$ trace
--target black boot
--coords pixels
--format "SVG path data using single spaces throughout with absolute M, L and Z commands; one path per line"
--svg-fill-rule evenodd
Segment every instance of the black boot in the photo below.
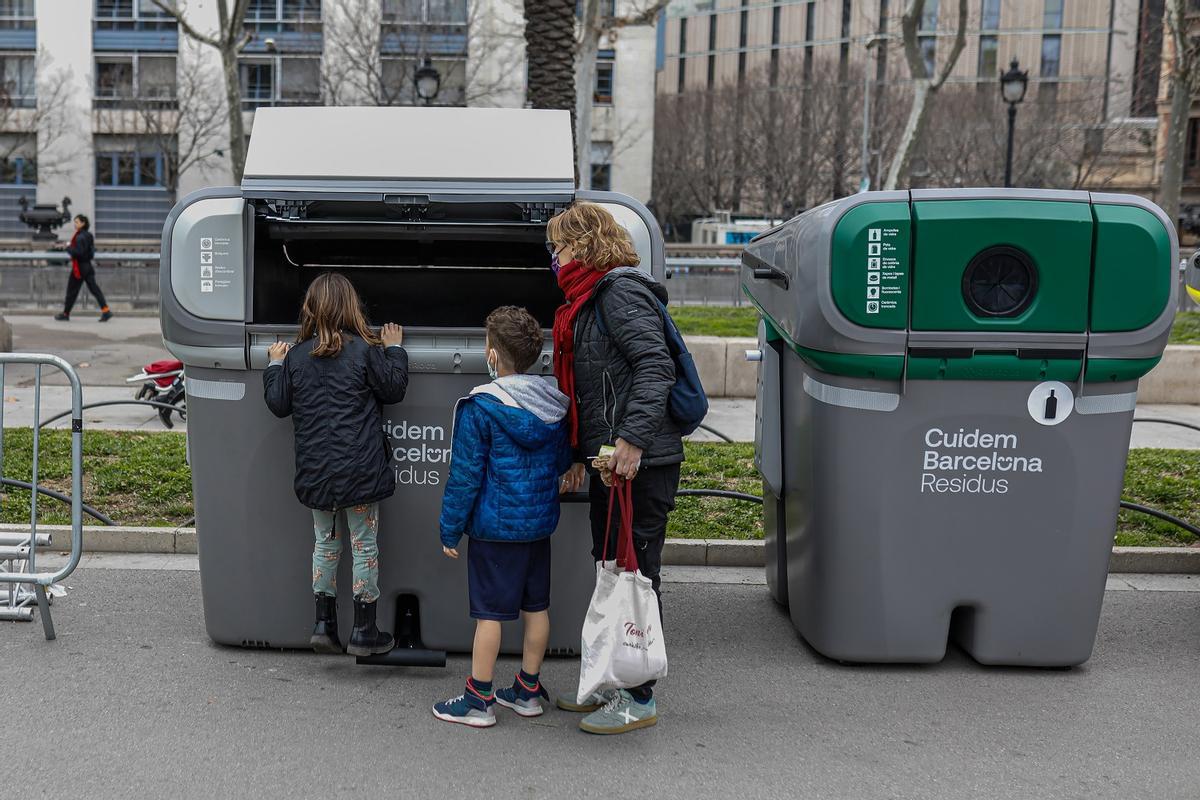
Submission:
M 355 618 L 354 626 L 347 650 L 349 654 L 357 656 L 364 656 L 389 652 L 394 645 L 392 635 L 379 631 L 376 625 L 376 602 L 365 603 L 356 599 L 354 602 Z
M 343 650 L 339 640 L 336 604 L 336 598 L 322 594 L 315 594 L 316 612 L 316 621 L 310 643 L 315 652 L 321 654 L 342 654 Z

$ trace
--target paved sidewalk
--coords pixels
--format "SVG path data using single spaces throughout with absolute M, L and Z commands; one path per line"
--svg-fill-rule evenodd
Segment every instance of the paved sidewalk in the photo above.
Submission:
M 37 670 L 33 682 L 14 677 L 0 685 L 0 703 L 7 717 L 36 727 L 38 746 L 9 748 L 4 787 L 15 795 L 110 797 L 262 797 L 613 798 L 910 798 L 914 800 L 1108 798 L 1194 799 L 1200 776 L 1196 642 L 1200 635 L 1200 592 L 1116 591 L 1108 593 L 1094 656 L 1076 670 L 985 669 L 952 648 L 944 662 L 934 666 L 846 667 L 821 659 L 795 635 L 786 616 L 759 585 L 670 582 L 664 587 L 671 674 L 659 687 L 662 719 L 657 728 L 619 737 L 594 739 L 576 730 L 577 717 L 555 710 L 534 721 L 502 712 L 496 728 L 483 732 L 437 722 L 428 711 L 432 702 L 459 692 L 469 659 L 455 655 L 446 670 L 358 668 L 351 659 L 214 646 L 205 636 L 197 572 L 183 570 L 82 569 L 70 577 L 71 593 L 54 605 L 59 640 L 45 643 L 37 622 L 0 624 L 0 663 Z M 542 672 L 552 692 L 572 685 L 578 662 L 553 658 Z M 519 664 L 506 657 L 497 673 L 507 677 Z

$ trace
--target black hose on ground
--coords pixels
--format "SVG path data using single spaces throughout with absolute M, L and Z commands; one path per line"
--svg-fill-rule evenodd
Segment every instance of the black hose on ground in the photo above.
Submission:
M 725 442 L 729 443 L 733 443 L 734 441 L 731 437 L 709 426 L 703 424 L 699 424 L 698 428 L 718 437 Z
M 115 522 L 110 518 L 86 504 L 82 504 L 82 511 L 108 526 L 116 526 Z M 55 491 L 39 486 L 38 493 L 66 503 L 71 503 L 71 497 Z M 0 482 L 7 486 L 29 490 L 33 489 L 31 483 L 8 478 L 0 478 Z
M 126 405 L 143 405 L 163 409 L 169 409 L 182 412 L 185 410 L 175 405 L 159 401 L 143 400 L 116 400 L 91 403 L 81 406 L 81 411 L 105 406 Z M 40 423 L 39 428 L 44 427 L 60 419 L 70 416 L 73 411 L 66 411 L 49 418 Z
M 1133 422 L 1138 423 L 1155 423 L 1167 425 L 1171 425 L 1185 428 L 1200 432 L 1200 425 L 1169 419 L 1157 418 L 1135 417 Z
M 1121 508 L 1148 515 L 1167 522 L 1187 531 L 1200 538 L 1200 529 L 1179 518 L 1156 509 L 1135 503 L 1122 500 L 1120 504 Z
M 681 489 L 677 492 L 677 496 L 714 497 L 757 503 L 761 505 L 763 501 L 761 497 L 745 493 L 725 490 L 709 489 Z

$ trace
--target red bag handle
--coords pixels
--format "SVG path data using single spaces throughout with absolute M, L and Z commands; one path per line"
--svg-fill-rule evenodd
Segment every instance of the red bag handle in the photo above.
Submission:
M 617 542 L 616 563 L 624 571 L 636 571 L 637 565 L 634 548 L 632 528 L 633 516 L 632 489 L 631 483 L 613 473 L 613 484 L 610 490 L 602 560 L 607 562 L 607 549 L 615 501 L 619 512 L 619 529 Z

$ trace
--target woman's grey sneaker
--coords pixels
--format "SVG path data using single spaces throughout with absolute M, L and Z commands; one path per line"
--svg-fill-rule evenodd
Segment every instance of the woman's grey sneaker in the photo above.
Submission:
M 653 698 L 646 704 L 637 703 L 627 691 L 619 690 L 616 696 L 602 707 L 585 717 L 579 724 L 580 729 L 586 732 L 596 734 L 618 734 L 652 726 L 657 723 L 656 704 Z
M 556 704 L 558 708 L 566 711 L 580 713 L 589 713 L 599 709 L 612 699 L 615 693 L 613 691 L 592 693 L 582 704 L 577 701 L 578 695 L 576 691 L 562 692 L 556 697 Z

